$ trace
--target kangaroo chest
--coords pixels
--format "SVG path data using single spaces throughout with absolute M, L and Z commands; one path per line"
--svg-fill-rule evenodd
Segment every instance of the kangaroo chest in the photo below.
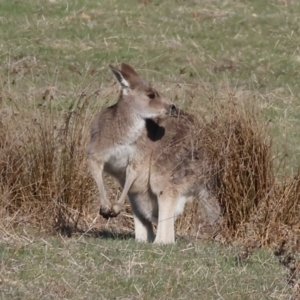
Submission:
M 122 137 L 123 142 L 116 143 L 109 149 L 107 150 L 104 168 L 106 172 L 116 177 L 120 177 L 120 173 L 124 174 L 129 163 L 131 162 L 135 155 L 137 146 L 136 143 L 142 132 L 145 127 L 145 121 L 142 119 L 137 119 L 132 128 L 127 131 L 126 135 Z
M 115 172 L 120 172 L 125 171 L 126 168 L 133 157 L 135 152 L 135 145 L 120 145 L 108 151 L 108 155 L 107 160 L 104 167 L 105 169 L 108 173 Z

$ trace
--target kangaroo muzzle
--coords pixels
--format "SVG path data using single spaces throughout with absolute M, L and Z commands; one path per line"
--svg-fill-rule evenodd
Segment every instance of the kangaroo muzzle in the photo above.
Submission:
M 175 105 L 173 104 L 172 103 L 169 107 L 169 115 L 172 116 L 177 115 L 177 109 Z

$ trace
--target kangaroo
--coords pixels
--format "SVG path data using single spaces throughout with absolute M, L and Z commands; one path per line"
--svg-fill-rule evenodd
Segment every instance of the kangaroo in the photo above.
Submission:
M 138 146 L 138 141 L 143 141 L 148 139 L 145 133 L 148 120 L 152 118 L 165 118 L 175 113 L 176 108 L 172 102 L 164 97 L 155 89 L 151 85 L 144 82 L 132 67 L 122 62 L 120 69 L 110 66 L 110 68 L 121 86 L 121 91 L 117 103 L 103 110 L 97 114 L 92 122 L 90 133 L 90 140 L 87 151 L 88 162 L 90 171 L 98 187 L 100 198 L 100 214 L 105 218 L 115 217 L 119 214 L 125 201 L 127 194 L 138 175 L 139 168 L 144 157 L 144 151 L 145 141 Z M 123 188 L 120 198 L 112 205 L 107 198 L 103 181 L 103 172 L 107 173 L 115 178 Z
M 168 100 L 162 96 L 152 87 L 141 80 L 132 67 L 122 63 L 121 69 L 111 68 L 122 88 L 117 104 L 105 109 L 96 116 L 91 126 L 91 138 L 88 150 L 88 159 L 91 172 L 98 186 L 100 195 L 100 214 L 106 218 L 117 216 L 121 210 L 127 193 L 131 204 L 134 219 L 136 240 L 145 242 L 154 240 L 154 243 L 175 243 L 174 221 L 183 211 L 187 198 L 194 197 L 199 200 L 207 217 L 207 223 L 214 226 L 220 218 L 220 206 L 212 192 L 216 187 L 214 176 L 205 144 L 201 137 L 201 132 L 205 129 L 205 125 L 197 120 L 194 116 L 179 110 Z M 121 196 L 117 202 L 112 204 L 107 200 L 102 179 L 103 170 L 115 177 L 123 188 Z M 155 237 L 152 223 L 157 223 L 157 232 Z

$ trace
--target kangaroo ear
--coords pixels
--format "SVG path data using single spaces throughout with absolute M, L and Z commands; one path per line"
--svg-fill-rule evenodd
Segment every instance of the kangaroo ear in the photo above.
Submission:
M 125 63 L 121 63 L 121 71 L 122 73 L 126 78 L 131 77 L 138 77 L 138 75 L 134 69 L 129 65 Z
M 119 69 L 110 65 L 110 67 L 115 76 L 120 84 L 123 90 L 128 89 L 134 89 L 143 83 L 139 76 L 133 68 L 127 64 L 123 63 L 122 63 Z
M 122 73 L 122 71 L 120 71 L 120 70 L 116 68 L 111 65 L 109 65 L 110 68 L 114 74 L 116 78 L 120 84 L 122 88 L 122 89 L 126 89 L 130 88 L 130 84 L 129 81 L 127 81 L 124 77 Z

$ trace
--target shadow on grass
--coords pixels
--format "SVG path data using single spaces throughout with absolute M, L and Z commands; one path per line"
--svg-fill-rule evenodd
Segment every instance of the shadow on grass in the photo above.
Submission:
M 121 240 L 126 240 L 133 239 L 135 238 L 134 233 L 128 232 L 117 232 L 112 230 L 102 229 L 101 230 L 97 229 L 92 229 L 88 231 L 85 230 L 80 228 L 75 228 L 71 226 L 65 225 L 66 226 L 62 226 L 56 231 L 63 236 L 71 238 L 73 234 L 81 234 L 87 237 L 95 238 Z
M 103 229 L 105 230 L 93 230 L 86 233 L 82 230 L 77 230 L 77 232 L 84 234 L 84 235 L 89 237 L 105 239 L 124 240 L 134 239 L 135 237 L 133 233 L 128 232 L 124 232 L 122 233 Z
M 134 232 L 124 231 L 126 230 L 120 232 L 120 228 L 117 229 L 119 230 L 93 228 L 89 230 L 85 230 L 82 228 L 78 227 L 74 227 L 70 225 L 65 225 L 63 226 L 58 227 L 60 228 L 56 228 L 56 232 L 61 235 L 65 237 L 71 238 L 74 235 L 84 235 L 85 237 L 94 238 L 106 239 L 119 240 L 124 240 L 135 239 L 135 235 Z M 182 243 L 190 243 L 200 240 L 197 237 L 188 235 L 177 234 L 176 237 L 176 241 Z

